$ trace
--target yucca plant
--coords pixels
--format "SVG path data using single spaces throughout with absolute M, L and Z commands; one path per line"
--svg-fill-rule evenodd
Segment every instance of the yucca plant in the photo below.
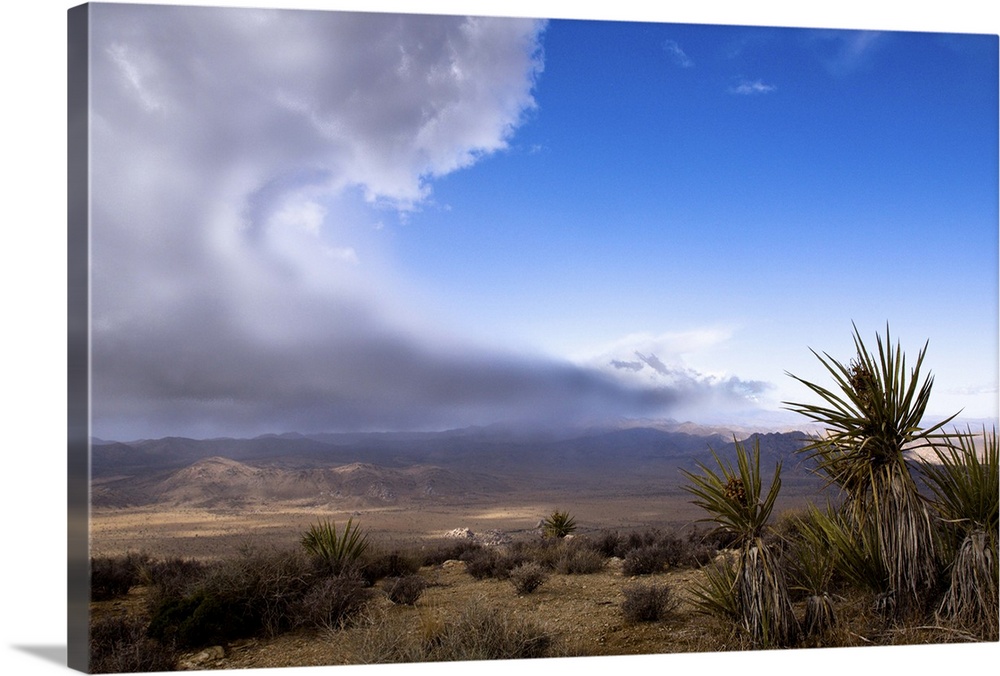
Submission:
M 551 537 L 563 538 L 575 532 L 576 528 L 575 518 L 571 516 L 568 511 L 564 512 L 556 510 L 549 516 L 544 519 L 542 525 L 543 532 L 546 536 Z
M 766 495 L 762 497 L 759 440 L 755 440 L 752 452 L 748 453 L 743 444 L 734 438 L 736 453 L 736 467 L 722 460 L 712 451 L 718 471 L 698 462 L 701 475 L 681 470 L 691 483 L 683 488 L 696 497 L 693 503 L 708 511 L 711 516 L 705 519 L 714 522 L 733 535 L 739 552 L 735 572 L 732 605 L 736 610 L 737 622 L 755 644 L 763 647 L 787 645 L 796 638 L 798 627 L 792 609 L 786 581 L 774 549 L 763 537 L 781 485 L 780 475 L 781 463 L 776 464 L 774 476 Z
M 335 523 L 328 520 L 313 525 L 301 536 L 301 544 L 310 555 L 314 557 L 331 575 L 338 575 L 350 571 L 350 567 L 354 565 L 366 551 L 369 545 L 368 535 L 364 533 L 349 519 L 342 532 L 338 535 Z
M 691 587 L 692 603 L 702 613 L 715 616 L 734 623 L 739 623 L 740 614 L 737 602 L 736 586 L 737 582 L 737 571 L 733 561 L 728 556 L 722 555 L 712 563 L 702 568 L 703 580 L 694 582 Z
M 837 624 L 836 609 L 829 592 L 837 560 L 836 548 L 822 525 L 823 516 L 815 506 L 809 505 L 805 514 L 795 519 L 797 535 L 791 544 L 792 571 L 791 576 L 792 580 L 791 589 L 806 593 L 806 604 L 803 628 L 807 636 L 820 636 Z
M 841 509 L 836 509 L 829 505 L 824 511 L 811 506 L 808 518 L 809 524 L 801 524 L 805 537 L 813 543 L 814 549 L 821 550 L 828 558 L 832 583 L 845 583 L 854 588 L 868 593 L 875 597 L 879 606 L 888 607 L 893 603 L 888 570 L 885 566 L 880 545 L 880 540 L 872 522 L 857 522 Z
M 950 437 L 945 444 L 934 447 L 937 463 L 925 458 L 919 463 L 925 480 L 935 497 L 934 509 L 950 538 L 946 540 L 950 546 L 949 585 L 938 611 L 946 618 L 964 625 L 984 629 L 984 638 L 995 640 L 998 634 L 998 526 L 998 512 L 1000 508 L 1000 471 L 996 430 L 988 434 L 983 428 L 981 448 L 977 448 L 976 437 L 970 430 Z
M 855 358 L 846 365 L 825 354 L 814 353 L 832 377 L 836 386 L 830 389 L 789 374 L 819 396 L 823 404 L 786 403 L 788 408 L 826 426 L 826 435 L 801 449 L 816 461 L 819 470 L 844 491 L 844 508 L 859 530 L 874 529 L 896 607 L 900 614 L 920 611 L 932 591 L 936 576 L 934 537 L 929 513 L 906 462 L 905 451 L 932 446 L 953 416 L 925 429 L 922 425 L 934 378 L 928 374 L 921 383 L 920 372 L 928 344 L 922 348 L 912 369 L 908 373 L 905 357 L 899 344 L 892 350 L 888 325 L 885 337 L 876 336 L 877 352 L 870 352 L 854 326 Z

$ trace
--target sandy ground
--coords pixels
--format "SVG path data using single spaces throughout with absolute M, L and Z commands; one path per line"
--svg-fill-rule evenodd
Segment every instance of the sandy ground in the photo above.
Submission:
M 321 519 L 331 519 L 337 524 L 346 523 L 349 518 L 369 532 L 373 540 L 388 544 L 439 538 L 452 529 L 468 528 L 477 533 L 494 529 L 514 534 L 531 531 L 540 520 L 557 509 L 570 511 L 576 519 L 581 533 L 612 529 L 624 530 L 651 526 L 669 529 L 700 519 L 705 514 L 689 503 L 686 496 L 675 495 L 606 498 L 590 498 L 566 495 L 557 498 L 527 495 L 467 504 L 454 504 L 427 502 L 402 506 L 356 507 L 339 509 L 301 507 L 290 505 L 227 510 L 151 507 L 124 509 L 94 508 L 90 518 L 91 555 L 113 555 L 131 551 L 144 551 L 156 556 L 175 556 L 210 558 L 227 555 L 248 541 L 283 546 L 296 543 L 302 532 Z

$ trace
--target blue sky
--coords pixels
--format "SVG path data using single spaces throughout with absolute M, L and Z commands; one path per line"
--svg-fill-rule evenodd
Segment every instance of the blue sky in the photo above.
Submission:
M 550 22 L 544 34 L 545 68 L 536 86 L 536 104 L 506 152 L 434 183 L 433 203 L 401 229 L 397 246 L 407 273 L 426 282 L 460 320 L 475 316 L 484 332 L 560 354 L 586 354 L 632 333 L 665 334 L 708 331 L 727 335 L 712 355 L 691 355 L 700 368 L 772 381 L 785 394 L 782 371 L 811 372 L 809 346 L 832 351 L 849 346 L 852 319 L 868 338 L 889 323 L 914 351 L 931 338 L 930 363 L 943 381 L 989 391 L 996 344 L 997 172 L 996 37 L 577 21 Z M 985 415 L 996 402 L 995 392 L 974 403 L 950 402 Z
M 271 12 L 97 5 L 92 40 L 94 435 L 113 438 L 359 429 L 432 429 L 498 422 L 587 424 L 629 418 L 670 418 L 733 424 L 785 424 L 780 402 L 808 396 L 785 372 L 822 381 L 824 375 L 810 348 L 850 360 L 853 321 L 867 341 L 889 326 L 912 357 L 929 340 L 927 364 L 936 376 L 932 413 L 997 416 L 997 37 L 984 35 L 628 22 Z

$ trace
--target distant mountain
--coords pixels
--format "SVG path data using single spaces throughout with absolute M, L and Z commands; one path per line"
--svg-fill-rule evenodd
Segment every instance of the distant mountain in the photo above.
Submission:
M 668 491 L 681 484 L 680 469 L 695 470 L 699 461 L 713 467 L 712 451 L 732 462 L 734 432 L 715 428 L 694 434 L 690 425 L 670 424 L 533 431 L 488 427 L 421 433 L 279 434 L 253 438 L 197 440 L 175 437 L 144 441 L 92 443 L 92 499 L 95 505 L 151 504 L 156 502 L 205 506 L 286 501 L 313 504 L 344 500 L 379 503 L 456 498 L 471 494 L 497 494 L 514 488 L 538 490 L 638 490 L 645 485 Z M 810 473 L 810 463 L 796 452 L 807 442 L 803 432 L 753 433 L 742 442 L 749 447 L 760 442 L 762 473 L 769 479 L 776 462 L 783 462 L 783 482 L 797 490 L 818 489 L 822 482 Z
M 269 465 L 249 464 L 222 457 L 213 457 L 200 460 L 181 469 L 140 477 L 111 479 L 95 482 L 91 499 L 95 506 L 137 506 L 155 504 L 209 508 L 229 508 L 280 503 L 294 503 L 301 506 L 345 505 L 361 506 L 382 505 L 443 498 L 458 498 L 474 494 L 496 494 L 508 491 L 509 486 L 493 477 L 471 472 L 459 474 L 433 466 L 419 465 L 403 469 L 386 468 L 366 463 L 353 463 L 335 467 L 297 469 Z

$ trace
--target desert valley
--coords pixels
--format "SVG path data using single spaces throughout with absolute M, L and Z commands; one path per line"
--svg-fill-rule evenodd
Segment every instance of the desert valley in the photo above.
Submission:
M 139 549 L 160 555 L 210 557 L 230 552 L 249 539 L 284 545 L 296 543 L 301 532 L 318 519 L 353 520 L 363 525 L 376 540 L 405 543 L 438 538 L 455 529 L 523 534 L 535 531 L 540 520 L 558 508 L 575 514 L 581 533 L 646 528 L 685 529 L 706 515 L 681 488 L 684 479 L 679 470 L 696 471 L 698 462 L 711 464 L 711 451 L 731 458 L 734 435 L 741 441 L 760 440 L 762 472 L 770 476 L 777 461 L 783 463 L 781 496 L 778 511 L 815 500 L 823 488 L 823 480 L 810 473 L 807 460 L 795 453 L 805 443 L 806 433 L 791 431 L 759 434 L 675 423 L 645 426 L 527 432 L 496 428 L 471 428 L 438 433 L 382 434 L 267 435 L 250 439 L 199 440 L 172 438 L 124 443 L 95 441 L 92 454 L 91 544 L 94 554 L 107 556 Z

